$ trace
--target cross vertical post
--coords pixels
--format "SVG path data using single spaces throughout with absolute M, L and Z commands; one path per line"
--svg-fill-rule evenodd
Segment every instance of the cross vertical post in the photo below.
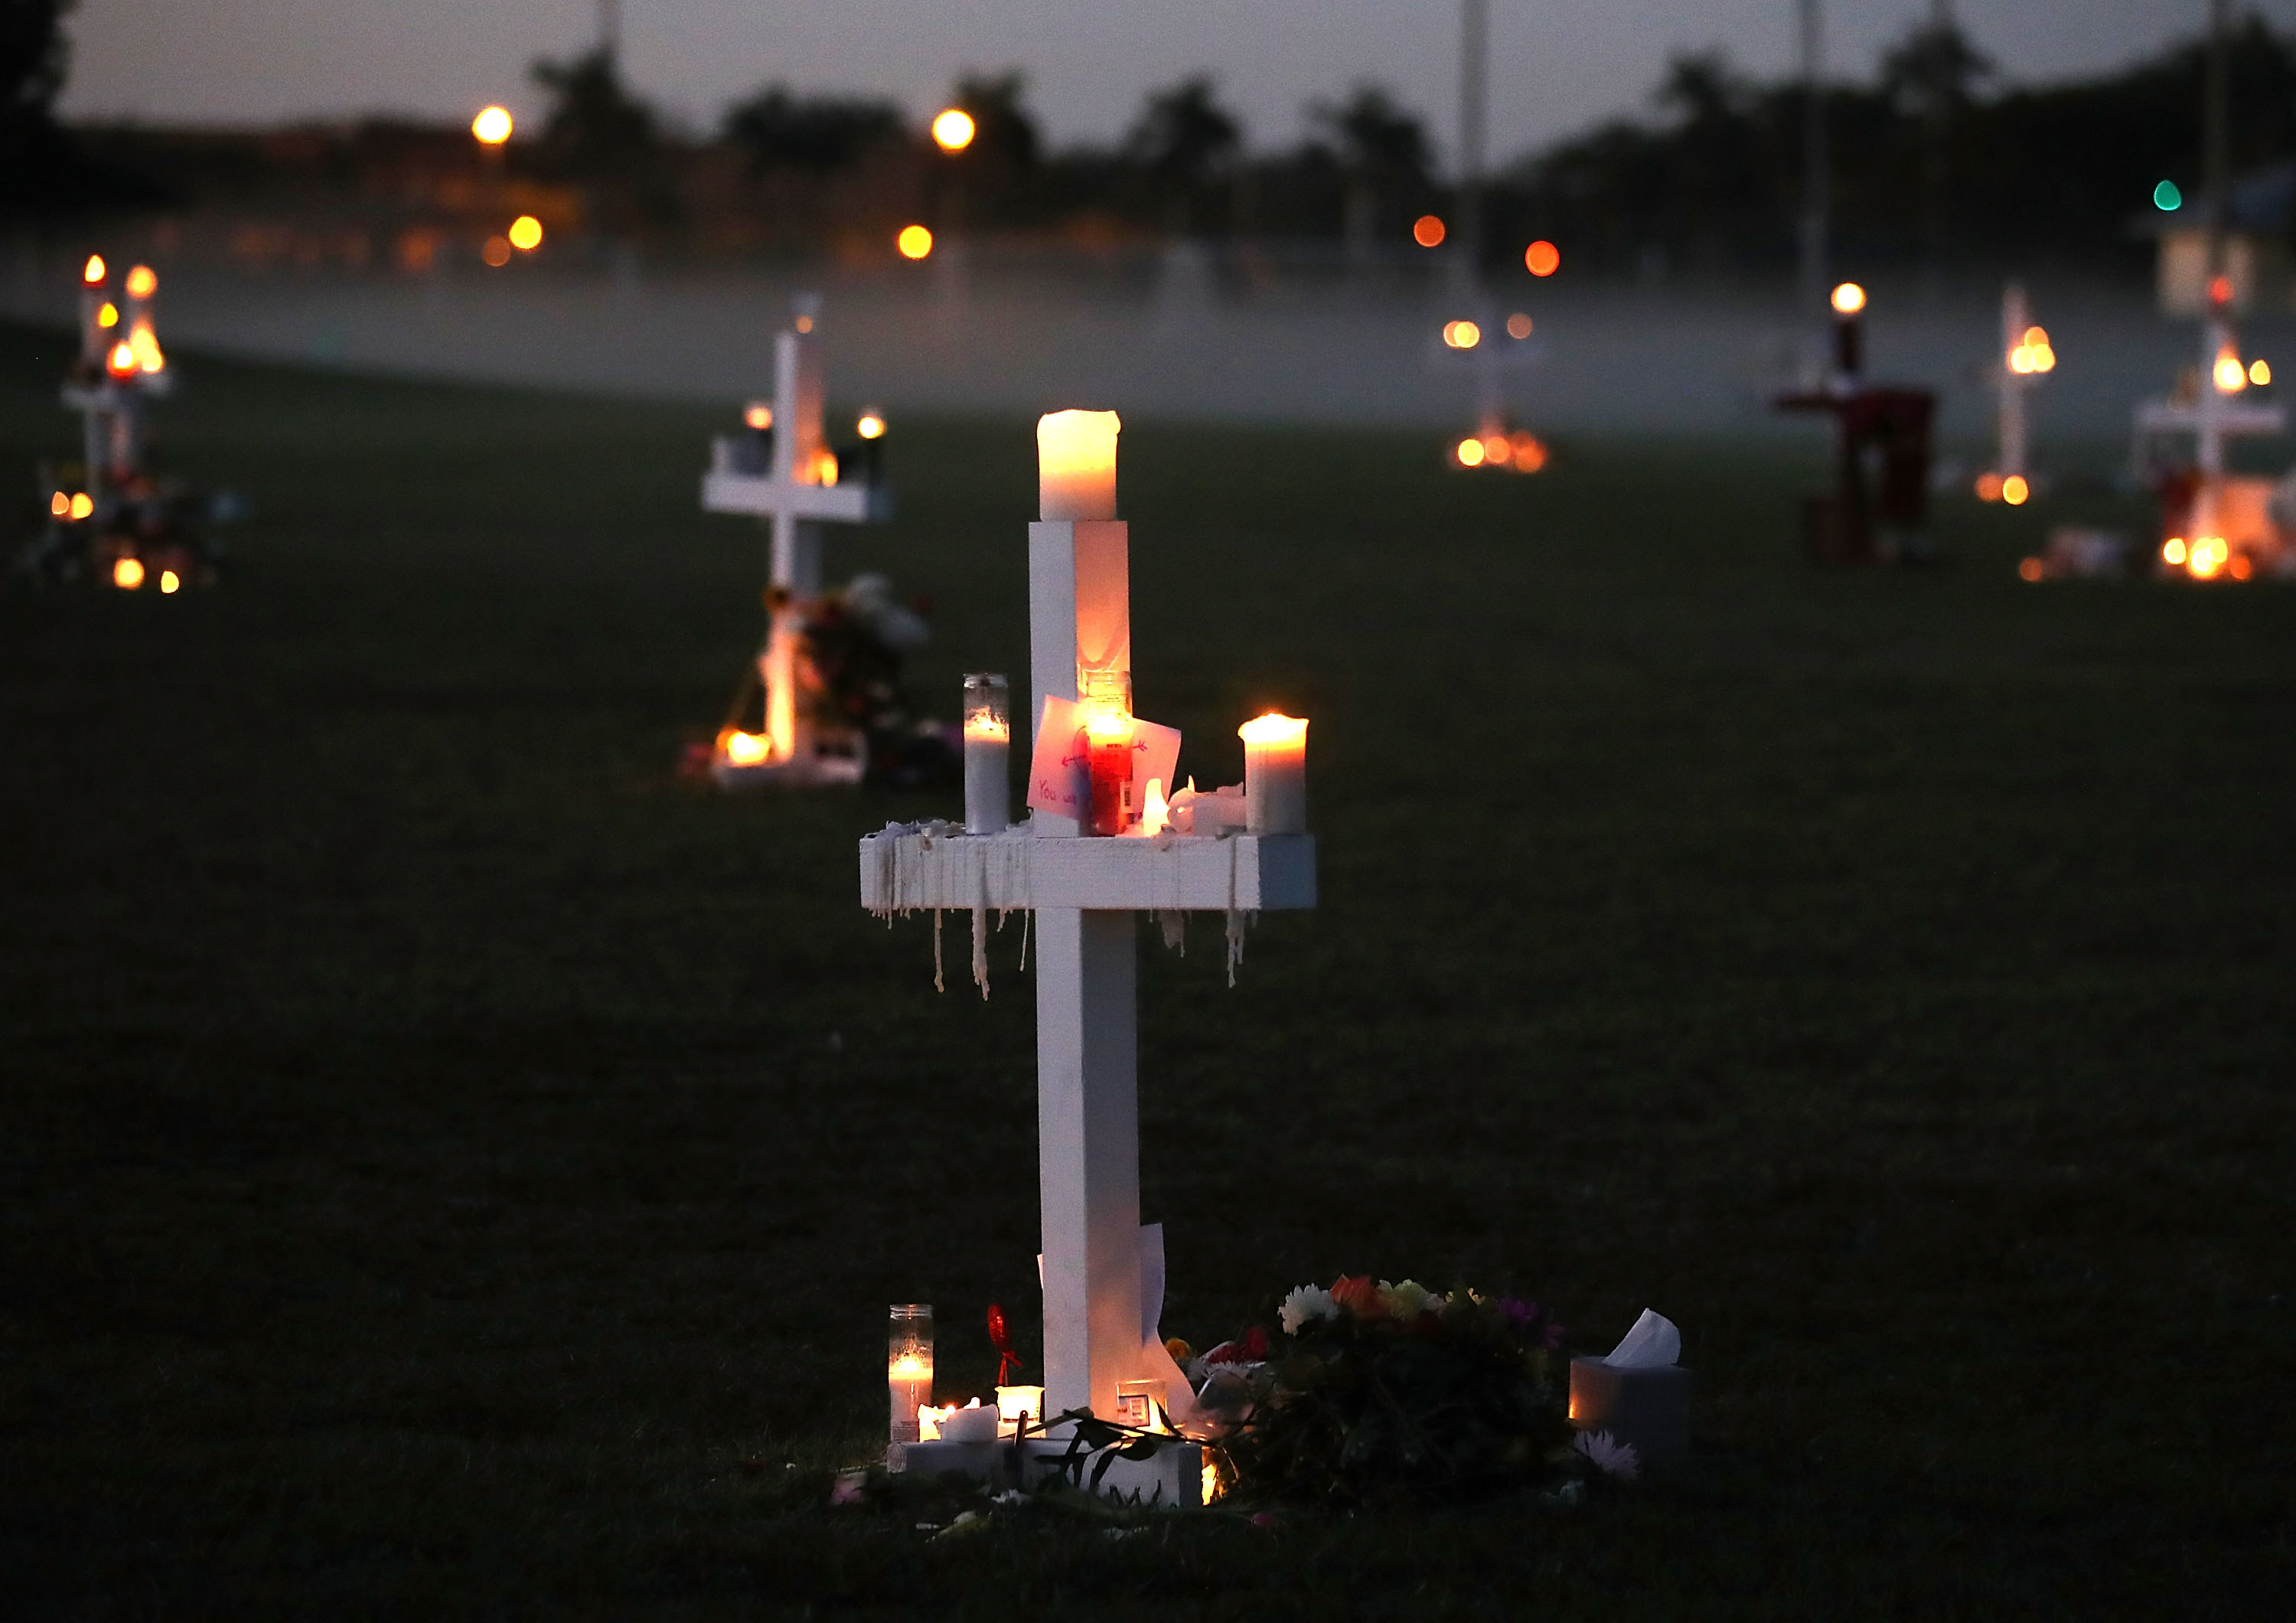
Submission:
M 783 779 L 798 782 L 857 781 L 863 766 L 858 757 L 834 754 L 833 741 L 817 738 L 811 716 L 798 699 L 798 666 L 808 606 L 821 595 L 825 524 L 883 521 L 891 515 L 890 494 L 861 468 L 840 474 L 824 430 L 824 373 L 820 338 L 814 332 L 817 301 L 800 299 L 795 326 L 776 335 L 775 391 L 770 412 L 751 428 L 772 433 L 770 461 L 728 438 L 714 441 L 712 468 L 703 476 L 702 504 L 706 511 L 750 514 L 768 521 L 770 607 L 766 642 L 756 656 L 756 674 L 762 688 L 767 758 L 761 762 L 729 762 L 721 753 L 711 770 L 720 782 Z
M 1136 924 L 1129 910 L 1043 908 L 1037 917 L 1039 1170 L 1045 1294 L 1046 1403 L 1051 1413 L 1086 1407 L 1103 1417 L 1115 1414 L 1118 1382 L 1135 1374 L 1142 1338 L 1139 1232 Z M 1032 728 L 1040 727 L 1047 697 L 1077 702 L 1088 679 L 1122 688 L 1129 680 L 1128 531 L 1120 520 L 1035 522 L 1029 531 Z M 1037 811 L 1030 825 L 1037 838 L 1078 838 L 1078 820 Z

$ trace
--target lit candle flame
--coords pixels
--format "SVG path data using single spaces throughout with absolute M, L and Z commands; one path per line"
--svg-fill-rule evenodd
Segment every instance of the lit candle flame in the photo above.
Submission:
M 1866 308 L 1868 297 L 1861 285 L 1853 282 L 1843 282 L 1833 290 L 1830 301 L 1833 309 L 1839 315 L 1845 317 L 1856 316 Z

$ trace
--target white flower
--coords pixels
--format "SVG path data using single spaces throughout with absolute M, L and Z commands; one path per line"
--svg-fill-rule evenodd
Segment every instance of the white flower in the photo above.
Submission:
M 1338 1318 L 1339 1310 L 1328 1290 L 1316 1285 L 1304 1285 L 1295 1289 L 1285 1298 L 1279 1313 L 1281 1325 L 1285 1334 L 1296 1336 L 1308 1322 Z
M 1639 1460 L 1637 1451 L 1632 1444 L 1617 1441 L 1606 1431 L 1597 1433 L 1582 1431 L 1578 1436 L 1574 1446 L 1577 1451 L 1587 1457 L 1603 1473 L 1620 1481 L 1634 1481 L 1639 1477 Z

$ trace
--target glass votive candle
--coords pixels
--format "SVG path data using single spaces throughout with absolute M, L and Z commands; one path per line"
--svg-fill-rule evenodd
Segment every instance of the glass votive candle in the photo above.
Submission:
M 1009 688 L 1004 675 L 985 673 L 967 673 L 964 680 L 963 714 L 963 746 L 965 829 L 968 834 L 1001 833 L 1010 822 L 1009 762 L 1011 729 Z
M 1097 836 L 1119 836 L 1125 834 L 1133 820 L 1132 777 L 1134 755 L 1134 729 L 1131 716 L 1113 710 L 1092 713 L 1085 723 L 1089 777 L 1088 833 Z
M 897 1445 L 920 1440 L 919 1408 L 931 1401 L 933 1378 L 933 1323 L 931 1306 L 928 1304 L 895 1304 L 890 1307 L 888 1369 L 890 1440 Z

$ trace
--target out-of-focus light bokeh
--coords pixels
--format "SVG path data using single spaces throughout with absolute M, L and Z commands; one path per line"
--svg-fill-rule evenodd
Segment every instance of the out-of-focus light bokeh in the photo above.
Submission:
M 954 152 L 963 151 L 973 142 L 977 129 L 975 120 L 962 109 L 951 107 L 943 111 L 931 122 L 931 135 L 938 146 L 944 152 Z

